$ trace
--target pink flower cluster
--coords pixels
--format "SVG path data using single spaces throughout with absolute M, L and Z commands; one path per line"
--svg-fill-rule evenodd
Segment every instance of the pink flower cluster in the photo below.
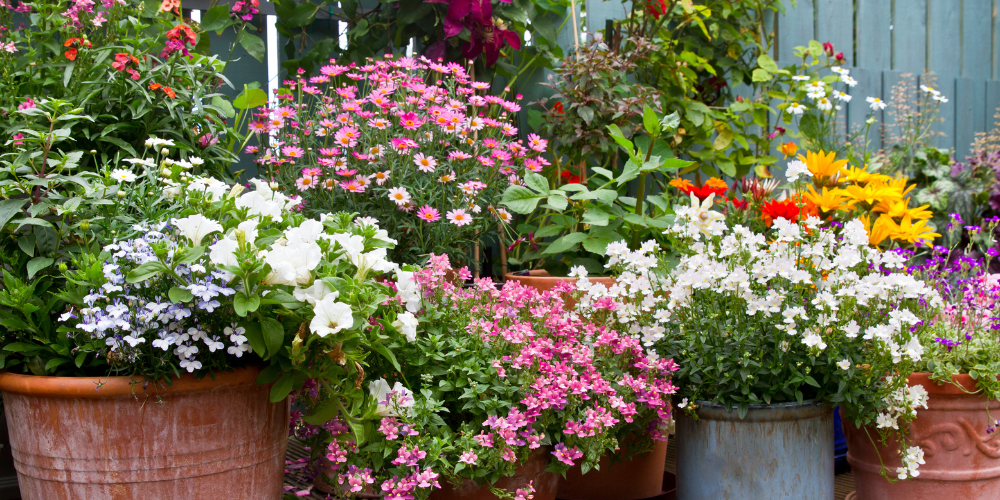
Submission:
M 427 59 L 402 58 L 373 61 L 364 65 L 323 65 L 318 76 L 287 80 L 274 108 L 257 114 L 249 129 L 257 133 L 262 145 L 247 146 L 274 180 L 302 191 L 307 202 L 342 198 L 348 204 L 352 196 L 377 190 L 376 198 L 424 223 L 434 223 L 444 216 L 457 227 L 471 224 L 485 210 L 505 222 L 506 211 L 494 206 L 493 191 L 500 193 L 508 184 L 519 182 L 524 168 L 537 171 L 549 163 L 540 155 L 547 150 L 547 141 L 531 133 L 527 142 L 517 139 L 518 130 L 512 123 L 521 105 L 487 93 L 490 85 L 474 81 L 460 64 L 438 64 Z M 406 192 L 385 194 L 393 186 Z

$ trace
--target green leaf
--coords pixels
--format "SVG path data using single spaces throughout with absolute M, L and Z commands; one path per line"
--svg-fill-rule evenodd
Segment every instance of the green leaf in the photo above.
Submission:
M 205 31 L 216 31 L 221 30 L 227 27 L 231 24 L 229 12 L 231 7 L 227 4 L 223 4 L 211 8 L 204 12 L 200 24 L 201 29 Z
M 4 227 L 13 217 L 15 215 L 21 212 L 21 207 L 28 201 L 24 199 L 9 199 L 7 200 L 0 201 L 0 231 L 2 231 Z
M 36 349 L 38 347 L 29 343 L 17 342 L 9 344 L 3 348 L 4 351 L 17 352 L 23 352 Z
M 200 245 L 199 246 L 191 247 L 185 249 L 183 253 L 179 259 L 175 261 L 175 265 L 189 264 L 197 260 L 205 253 L 206 249 L 204 246 Z
M 64 70 L 63 79 L 63 83 L 64 87 L 67 87 L 72 78 L 73 71 L 75 67 L 75 62 L 69 62 Z
M 680 124 L 680 117 L 679 112 L 675 111 L 667 115 L 660 121 L 661 130 L 666 130 L 670 131 L 674 130 L 678 128 Z
M 753 69 L 752 76 L 752 82 L 758 83 L 763 82 L 768 82 L 772 80 L 772 75 L 767 71 L 761 68 Z
M 631 159 L 635 154 L 635 150 L 633 142 L 627 139 L 617 125 L 613 124 L 608 126 L 609 134 L 612 138 L 629 156 Z M 612 178 L 612 175 L 607 177 Z
M 648 106 L 644 106 L 643 111 L 643 125 L 647 133 L 652 136 L 657 136 L 660 132 L 660 121 L 655 111 Z
M 267 348 L 263 336 L 259 322 L 250 320 L 246 320 L 239 322 L 245 331 L 244 335 L 246 336 L 251 347 L 255 353 L 262 358 L 266 358 Z
M 294 28 L 307 26 L 313 22 L 318 11 L 321 6 L 313 4 L 309 1 L 305 1 L 295 6 L 295 7 L 291 15 L 287 18 L 286 22 L 289 26 Z
M 267 104 L 267 95 L 263 90 L 254 88 L 247 88 L 242 92 L 233 100 L 232 104 L 235 108 L 244 109 L 251 109 L 263 106 Z
M 717 128 L 718 134 L 713 143 L 713 149 L 718 150 L 725 150 L 733 142 L 734 136 L 733 130 L 727 125 L 722 124 Z
M 612 204 L 617 199 L 618 195 L 617 191 L 608 189 L 601 189 L 584 193 L 578 193 L 570 198 L 574 200 L 587 200 L 594 199 L 599 200 L 607 204 Z
M 276 319 L 271 317 L 263 317 L 261 323 L 261 331 L 270 357 L 278 354 L 284 342 L 285 332 L 284 328 L 280 322 Z
M 47 361 L 44 367 L 46 374 L 50 372 L 55 368 L 71 361 L 69 359 L 61 358 L 54 358 Z
M 593 120 L 594 116 L 594 111 L 591 107 L 582 106 L 577 108 L 577 113 L 584 121 L 589 126 Z
M 382 344 L 378 342 L 371 343 L 371 348 L 392 363 L 393 367 L 398 371 L 402 371 L 402 370 L 397 360 L 392 351 Z
M 593 225 L 600 226 L 606 226 L 609 221 L 609 214 L 603 210 L 596 208 L 588 208 L 582 216 L 582 222 Z
M 243 31 L 240 36 L 239 41 L 240 45 L 253 57 L 259 61 L 263 62 L 266 50 L 265 42 L 258 36 L 251 34 L 247 31 Z
M 664 161 L 660 167 L 660 169 L 665 170 L 674 170 L 688 167 L 694 164 L 694 161 L 689 161 L 683 160 L 676 158 L 669 158 Z
M 778 71 L 778 67 L 776 63 L 772 58 L 765 54 L 759 56 L 757 61 L 760 68 L 772 73 Z
M 543 197 L 522 186 L 512 185 L 507 188 L 504 193 L 502 198 L 501 203 L 509 208 L 513 211 L 520 214 L 528 214 L 534 211 L 538 203 Z
M 167 270 L 165 266 L 160 261 L 154 261 L 145 263 L 130 271 L 126 278 L 126 282 L 132 284 L 144 281 L 158 274 Z
M 309 424 L 319 426 L 333 419 L 339 412 L 338 406 L 332 401 L 328 401 L 317 408 L 309 415 L 305 416 L 302 420 Z
M 292 390 L 294 382 L 291 374 L 286 372 L 272 387 L 270 393 L 270 402 L 275 403 L 282 401 L 287 397 Z
M 235 311 L 239 316 L 244 317 L 249 313 L 257 310 L 260 304 L 260 298 L 258 295 L 248 296 L 242 291 L 235 294 L 233 303 Z
M 626 183 L 634 179 L 638 176 L 640 168 L 638 164 L 637 164 L 630 159 L 625 165 L 622 173 L 616 180 L 618 186 L 621 186 Z
M 599 236 L 591 233 L 590 237 L 582 242 L 583 248 L 588 251 L 599 255 L 603 255 L 606 253 L 606 249 L 609 244 L 615 241 L 621 241 L 625 239 L 619 235 L 615 234 L 614 237 Z
M 230 102 L 226 99 L 220 96 L 213 97 L 211 102 L 212 106 L 216 107 L 222 110 L 226 117 L 231 118 L 235 117 L 236 113 L 234 108 Z
M 185 303 L 189 302 L 194 299 L 194 295 L 188 289 L 177 287 L 179 286 L 173 286 L 168 292 L 168 296 L 172 303 Z
M 559 193 L 554 193 L 547 198 L 547 203 L 555 210 L 561 212 L 566 209 L 568 205 L 568 201 L 565 194 Z
M 88 353 L 86 352 L 79 352 L 76 356 L 74 360 L 74 364 L 79 368 L 83 366 L 82 365 L 85 360 Z
M 574 233 L 570 233 L 558 239 L 548 246 L 543 253 L 548 255 L 561 253 L 569 250 L 579 243 L 583 241 L 587 238 L 587 233 L 575 232 Z
M 812 114 L 804 114 L 800 120 L 799 127 L 801 133 L 811 139 L 817 138 L 820 134 L 820 126 L 818 118 Z
M 550 193 L 548 180 L 543 176 L 533 172 L 527 171 L 524 177 L 525 185 L 535 191 L 547 195 Z
M 37 272 L 51 265 L 55 261 L 52 258 L 39 256 L 32 259 L 27 263 L 27 271 L 29 279 L 33 277 Z

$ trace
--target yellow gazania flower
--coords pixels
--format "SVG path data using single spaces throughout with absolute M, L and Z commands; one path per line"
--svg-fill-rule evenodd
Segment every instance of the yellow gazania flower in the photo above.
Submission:
M 936 238 L 942 235 L 933 231 L 935 230 L 928 226 L 926 220 L 920 220 L 913 222 L 912 218 L 907 216 L 903 218 L 897 229 L 893 233 L 892 238 L 898 241 L 904 241 L 914 243 L 919 240 L 925 240 L 929 242 Z
M 876 212 L 881 212 L 890 217 L 896 219 L 900 219 L 908 216 L 912 219 L 928 219 L 932 217 L 933 213 L 927 209 L 930 205 L 925 205 L 918 207 L 907 207 L 911 199 L 907 198 L 902 200 L 891 201 L 885 200 L 877 204 L 872 210 Z
M 901 199 L 901 195 L 893 188 L 875 183 L 870 183 L 864 186 L 854 185 L 846 186 L 843 191 L 849 199 L 857 203 L 865 203 L 871 206 L 883 201 L 893 201 Z
M 804 193 L 805 197 L 822 212 L 832 212 L 843 209 L 845 210 L 851 208 L 855 202 L 847 200 L 844 191 L 839 189 L 828 190 L 826 187 L 821 188 L 821 193 L 816 191 L 812 185 L 808 185 L 809 192 Z
M 865 184 L 871 182 L 879 182 L 884 183 L 892 179 L 883 174 L 877 174 L 868 172 L 865 168 L 857 167 L 849 167 L 847 168 L 842 168 L 840 172 L 844 180 L 858 184 Z
M 869 241 L 871 245 L 876 246 L 880 244 L 886 239 L 893 235 L 899 228 L 892 219 L 883 215 L 876 219 L 875 224 L 870 223 L 870 218 L 868 214 L 859 217 L 869 235 Z
M 840 172 L 843 166 L 847 164 L 847 160 L 835 160 L 835 152 L 826 153 L 822 151 L 815 153 L 807 151 L 805 157 L 798 155 L 799 160 L 804 161 L 814 177 L 825 178 L 829 178 L 837 176 Z

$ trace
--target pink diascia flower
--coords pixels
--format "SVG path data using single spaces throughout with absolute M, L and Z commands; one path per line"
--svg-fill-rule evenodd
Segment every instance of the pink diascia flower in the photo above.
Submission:
M 447 219 L 452 223 L 457 226 L 464 226 L 470 224 L 473 220 L 472 216 L 467 213 L 464 209 L 455 209 L 447 213 Z
M 464 463 L 470 465 L 476 465 L 478 459 L 478 455 L 472 450 L 468 450 L 462 454 L 459 459 L 459 462 Z
M 439 211 L 431 206 L 425 205 L 418 210 L 417 215 L 420 219 L 426 222 L 434 222 L 440 220 L 441 216 Z
M 574 461 L 583 457 L 583 453 L 579 451 L 577 447 L 569 448 L 568 449 L 564 443 L 559 443 L 555 445 L 555 449 L 552 453 L 558 460 L 570 466 L 574 466 Z

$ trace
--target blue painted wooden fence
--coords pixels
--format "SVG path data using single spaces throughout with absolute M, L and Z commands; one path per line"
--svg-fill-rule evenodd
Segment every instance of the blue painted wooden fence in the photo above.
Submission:
M 780 63 L 792 63 L 794 47 L 804 45 L 810 40 L 828 41 L 845 54 L 851 74 L 860 83 L 850 91 L 854 98 L 847 109 L 846 120 L 853 127 L 860 126 L 868 116 L 867 95 L 888 98 L 892 87 L 906 72 L 918 76 L 931 71 L 937 80 L 937 87 L 949 100 L 940 107 L 944 121 L 936 129 L 945 135 L 935 140 L 935 145 L 955 149 L 957 159 L 967 155 L 976 132 L 984 132 L 995 123 L 993 116 L 1000 104 L 1000 22 L 996 15 L 999 0 L 798 0 L 793 8 L 790 0 L 785 0 L 787 11 L 773 21 L 777 36 L 773 56 Z M 245 82 L 258 81 L 265 88 L 276 88 L 281 78 L 278 63 L 284 56 L 273 27 L 273 5 L 261 1 L 262 17 L 253 22 L 267 42 L 267 55 L 263 64 L 253 60 L 239 47 L 236 53 L 240 60 L 228 68 L 227 75 L 239 89 Z M 577 0 L 579 30 L 602 30 L 607 19 L 624 19 L 632 4 L 618 0 Z M 574 42 L 571 22 L 567 24 L 558 38 L 569 54 Z M 210 0 L 185 0 L 184 6 L 195 10 L 207 8 Z M 882 136 L 890 133 L 886 125 L 871 138 L 875 147 L 882 147 Z M 220 51 L 232 41 L 225 37 L 216 41 L 213 34 L 213 48 Z M 523 89 L 527 98 L 545 94 L 544 89 Z M 536 83 L 546 78 L 543 72 L 532 79 Z M 888 112 L 879 112 L 883 125 L 888 118 Z M 322 32 L 334 32 L 326 25 Z

